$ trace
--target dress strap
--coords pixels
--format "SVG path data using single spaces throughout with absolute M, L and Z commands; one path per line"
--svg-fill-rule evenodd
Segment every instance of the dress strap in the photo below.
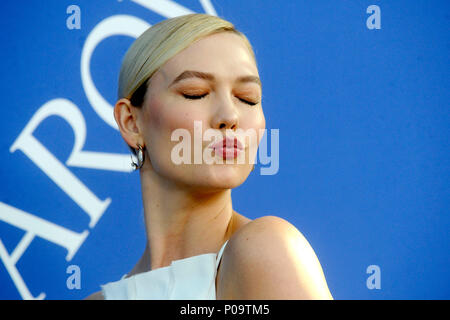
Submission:
M 218 253 L 217 252 L 216 265 L 216 271 L 220 263 L 223 253 L 224 250 L 228 242 L 228 239 L 222 246 Z

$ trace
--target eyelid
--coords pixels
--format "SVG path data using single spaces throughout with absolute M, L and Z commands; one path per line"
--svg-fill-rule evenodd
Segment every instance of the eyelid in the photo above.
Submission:
M 256 105 L 260 102 L 256 102 L 241 98 L 238 97 L 238 99 L 242 102 L 252 106 Z
M 211 91 L 211 88 L 203 85 L 194 85 L 190 84 L 192 85 L 183 85 L 176 88 L 175 87 L 175 91 L 181 93 L 181 94 L 192 95 L 200 95 L 208 93 Z
M 192 100 L 201 99 L 207 96 L 208 94 L 209 93 L 199 94 L 190 94 L 182 93 L 182 94 L 184 98 Z
M 172 85 L 175 89 L 176 90 L 190 90 L 188 89 L 198 90 L 198 88 L 210 88 L 210 84 L 205 80 L 198 78 L 186 78 L 188 79 L 183 79 Z
M 234 96 L 242 102 L 246 103 L 250 105 L 257 105 L 259 102 L 260 104 L 261 98 L 259 97 L 260 96 L 253 93 L 245 94 L 247 93 L 235 93 L 235 95 Z

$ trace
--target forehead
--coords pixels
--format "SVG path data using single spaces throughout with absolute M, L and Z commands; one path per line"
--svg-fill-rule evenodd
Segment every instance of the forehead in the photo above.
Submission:
M 193 70 L 210 73 L 214 74 L 217 78 L 233 78 L 245 75 L 253 75 L 258 76 L 258 71 L 254 59 L 245 42 L 239 35 L 229 32 L 224 32 L 210 35 L 195 42 L 170 59 L 160 68 L 159 72 L 165 81 L 171 81 L 181 73 L 186 70 Z

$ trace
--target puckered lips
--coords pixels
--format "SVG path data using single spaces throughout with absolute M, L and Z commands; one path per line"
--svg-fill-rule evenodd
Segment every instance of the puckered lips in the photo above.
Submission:
M 214 149 L 215 154 L 223 157 L 223 159 L 233 159 L 237 157 L 240 152 L 244 149 L 243 146 L 242 142 L 236 137 L 226 137 L 221 141 L 217 142 L 211 145 L 210 148 Z

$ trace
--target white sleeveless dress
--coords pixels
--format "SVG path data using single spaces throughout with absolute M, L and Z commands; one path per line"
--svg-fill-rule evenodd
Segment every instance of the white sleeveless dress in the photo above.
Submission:
M 124 277 L 120 280 L 101 285 L 103 295 L 105 300 L 216 300 L 216 294 L 215 282 L 218 268 L 223 252 L 228 241 L 228 239 L 222 246 L 218 253 L 208 253 L 190 257 L 183 259 L 172 261 L 171 265 L 142 273 L 134 275 L 128 278 Z

